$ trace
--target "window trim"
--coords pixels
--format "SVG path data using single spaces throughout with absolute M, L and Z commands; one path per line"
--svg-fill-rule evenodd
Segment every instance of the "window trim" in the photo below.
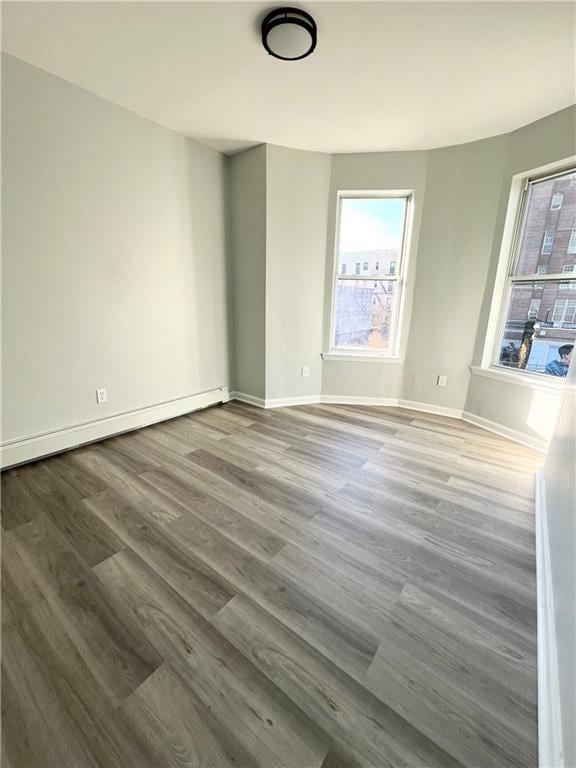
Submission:
M 328 348 L 322 357 L 327 360 L 334 360 L 347 358 L 350 362 L 364 359 L 400 361 L 404 329 L 406 322 L 406 300 L 408 267 L 414 215 L 414 189 L 392 189 L 390 190 L 338 190 L 336 197 L 335 233 L 333 253 L 332 280 L 329 327 Z M 371 350 L 366 348 L 336 347 L 334 343 L 336 298 L 337 281 L 343 277 L 338 274 L 341 215 L 341 200 L 346 199 L 377 199 L 379 198 L 405 198 L 406 204 L 402 234 L 402 246 L 399 259 L 396 259 L 396 268 L 400 260 L 401 269 L 393 275 L 346 275 L 348 279 L 396 281 L 401 288 L 395 312 L 393 328 L 394 332 L 394 342 L 391 350 Z
M 512 279 L 519 255 L 522 236 L 524 229 L 527 210 L 528 189 L 531 182 L 543 181 L 561 176 L 576 170 L 576 154 L 560 161 L 525 172 L 514 175 L 512 178 L 500 248 L 494 287 L 487 324 L 480 366 L 475 372 L 480 370 L 512 380 L 522 376 L 533 388 L 538 382 L 551 379 L 544 373 L 517 370 L 498 364 L 499 353 L 504 335 L 505 318 L 513 284 L 566 280 L 566 274 L 555 273 L 523 275 Z

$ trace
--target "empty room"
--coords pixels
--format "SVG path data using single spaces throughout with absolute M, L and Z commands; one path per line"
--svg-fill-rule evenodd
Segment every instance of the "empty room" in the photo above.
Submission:
M 256 2 L 86 2 L 2 2 L 2 94 L 1 640 L 2 768 L 576 768 L 576 3 L 552 2 L 308 2 L 287 6 Z

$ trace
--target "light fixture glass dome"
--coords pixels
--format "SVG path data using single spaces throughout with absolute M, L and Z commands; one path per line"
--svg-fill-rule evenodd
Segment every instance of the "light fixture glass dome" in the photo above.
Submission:
M 298 60 L 304 58 L 312 53 L 316 46 L 317 36 L 317 27 L 315 21 L 309 14 L 302 10 L 288 7 L 272 10 L 265 18 L 262 24 L 262 43 L 270 55 L 283 60 Z

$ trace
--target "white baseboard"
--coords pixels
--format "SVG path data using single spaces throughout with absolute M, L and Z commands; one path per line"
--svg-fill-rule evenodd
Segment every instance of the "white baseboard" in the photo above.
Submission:
M 232 391 L 229 395 L 229 400 L 237 400 L 261 408 L 266 408 L 266 403 L 264 399 L 259 397 L 254 396 L 249 394 L 236 391 Z
M 463 411 L 461 418 L 466 421 L 494 433 L 541 452 L 546 453 L 548 447 L 548 443 L 545 439 L 534 437 L 479 416 L 471 412 Z
M 318 404 L 322 401 L 320 395 L 310 395 L 285 398 L 279 398 L 265 399 L 244 393 L 234 391 L 230 393 L 230 400 L 235 399 L 258 407 L 267 409 L 310 404 Z
M 389 407 L 398 407 L 451 418 L 461 419 L 494 433 L 536 450 L 543 452 L 547 452 L 548 444 L 546 440 L 531 436 L 466 411 L 422 402 L 385 397 L 371 397 L 336 395 L 313 395 L 290 398 L 265 399 L 244 393 L 232 391 L 229 399 L 235 399 L 262 408 L 275 408 L 299 405 L 320 403 L 325 404 L 358 405 Z
M 279 398 L 265 399 L 244 393 L 233 391 L 230 394 L 231 401 L 235 399 L 258 407 L 268 409 L 300 405 L 317 404 L 367 405 L 374 406 L 397 406 L 399 401 L 395 398 L 369 397 L 322 395 L 311 395 L 286 398 Z
M 229 396 L 226 386 L 217 389 L 177 399 L 130 411 L 114 414 L 104 418 L 34 435 L 28 437 L 6 441 L 1 446 L 1 468 L 5 468 L 36 459 L 81 445 L 182 415 L 221 402 L 226 402 Z
M 560 695 L 552 582 L 549 545 L 545 480 L 539 471 L 536 475 L 535 510 L 537 585 L 538 669 L 538 722 L 539 768 L 563 768 L 564 764 L 560 702 Z
M 334 395 L 322 395 L 320 397 L 323 404 L 359 405 L 390 407 L 396 407 L 398 404 L 398 398 L 378 397 L 366 397 L 356 396 Z
M 397 403 L 399 407 L 428 413 L 433 415 L 437 415 L 451 418 L 462 419 L 462 409 L 457 409 L 420 402 L 400 399 Z
M 306 396 L 301 396 L 290 398 L 283 398 L 267 399 L 265 406 L 267 408 L 275 408 L 299 405 L 318 404 L 322 401 L 320 395 L 310 395 Z

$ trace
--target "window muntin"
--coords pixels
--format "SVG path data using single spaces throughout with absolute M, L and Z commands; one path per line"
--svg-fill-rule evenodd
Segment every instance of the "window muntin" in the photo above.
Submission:
M 576 167 L 552 176 L 527 180 L 518 213 L 518 232 L 507 280 L 500 335 L 495 364 L 520 371 L 558 376 L 567 374 L 567 366 L 558 363 L 567 359 L 558 352 L 573 346 L 576 336 L 576 299 L 569 294 L 576 289 L 576 254 L 570 254 L 571 244 L 576 244 Z M 558 207 L 559 193 L 563 194 Z M 559 214 L 549 212 L 562 209 Z
M 339 195 L 338 227 L 336 249 L 335 282 L 332 314 L 331 349 L 340 352 L 356 352 L 394 356 L 398 345 L 397 333 L 403 283 L 403 270 L 408 208 L 411 196 L 381 193 L 373 196 L 358 196 L 351 193 Z M 355 274 L 344 276 L 341 269 L 343 264 L 356 264 Z

